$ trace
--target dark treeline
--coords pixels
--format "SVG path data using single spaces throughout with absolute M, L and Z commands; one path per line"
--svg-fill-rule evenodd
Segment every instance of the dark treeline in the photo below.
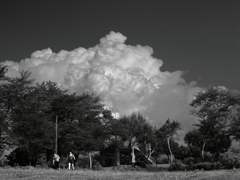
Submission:
M 58 153 L 62 158 L 71 151 L 76 155 L 83 154 L 91 158 L 91 152 L 111 147 L 129 147 L 138 146 L 150 158 L 154 158 L 156 162 L 159 155 L 163 154 L 167 155 L 169 164 L 173 162 L 173 158 L 183 161 L 192 157 L 196 162 L 209 161 L 217 162 L 222 158 L 222 154 L 228 151 L 231 145 L 232 139 L 240 140 L 240 101 L 239 94 L 234 93 L 222 88 L 211 88 L 204 92 L 198 93 L 190 105 L 193 107 L 191 114 L 198 117 L 199 121 L 195 126 L 194 130 L 187 132 L 184 139 L 186 146 L 178 145 L 177 139 L 180 128 L 180 123 L 175 120 L 168 120 L 159 128 L 153 127 L 146 119 L 143 115 L 137 112 L 127 116 L 121 116 L 120 119 L 114 119 L 110 110 L 104 108 L 99 96 L 95 94 L 84 93 L 80 95 L 72 94 L 65 90 L 63 90 L 54 82 L 34 83 L 34 80 L 30 79 L 30 73 L 22 71 L 18 77 L 12 78 L 5 76 L 8 67 L 0 66 L 0 133 L 1 137 L 0 144 L 0 151 L 11 150 L 8 160 L 9 165 L 17 164 L 22 166 L 29 165 L 33 166 L 50 164 L 55 148 L 55 135 L 56 117 L 58 120 Z

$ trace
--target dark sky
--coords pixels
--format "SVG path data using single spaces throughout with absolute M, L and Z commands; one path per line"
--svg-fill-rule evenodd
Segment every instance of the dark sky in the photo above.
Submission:
M 153 48 L 155 58 L 162 59 L 164 63 L 160 71 L 170 71 L 183 70 L 187 72 L 184 76 L 188 83 L 193 80 L 197 81 L 199 86 L 207 87 L 215 85 L 222 85 L 232 89 L 240 89 L 239 79 L 240 75 L 240 0 L 180 0 L 167 0 L 163 1 L 159 0 L 123 0 L 119 1 L 115 0 L 0 0 L 0 62 L 7 60 L 19 61 L 30 56 L 33 51 L 50 48 L 55 52 L 62 50 L 72 50 L 79 47 L 89 48 L 94 46 L 99 43 L 99 39 L 103 37 L 111 31 L 119 32 L 128 38 L 125 44 L 134 45 L 147 45 Z

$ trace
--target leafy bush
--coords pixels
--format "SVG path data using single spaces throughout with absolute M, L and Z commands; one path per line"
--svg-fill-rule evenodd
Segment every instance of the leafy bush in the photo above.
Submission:
M 75 163 L 75 166 L 81 168 L 89 168 L 89 158 L 87 157 L 81 157 L 80 159 L 79 157 Z
M 231 159 L 223 159 L 220 161 L 222 168 L 227 169 L 239 168 L 240 166 L 240 162 L 237 158 L 233 158 Z
M 214 169 L 213 165 L 211 164 L 213 163 L 207 162 L 202 162 L 194 164 L 194 169 L 203 170 L 210 170 Z
M 188 157 L 190 158 L 185 158 L 182 162 L 187 165 L 192 165 L 198 163 L 202 162 L 201 161 L 201 159 L 199 158 Z
M 168 170 L 171 171 L 175 171 L 192 170 L 212 170 L 219 169 L 223 166 L 222 165 L 220 162 L 201 162 L 193 164 L 192 161 L 188 164 L 187 165 L 179 161 L 180 162 L 172 163 L 170 166 Z
M 187 165 L 193 165 L 195 163 L 195 159 L 192 157 L 188 157 L 190 158 L 185 158 L 182 162 Z
M 98 161 L 94 159 L 93 162 L 93 168 L 92 166 L 93 170 L 102 170 L 103 168 L 99 162 L 100 161 Z
M 169 166 L 168 170 L 171 171 L 183 171 L 187 169 L 185 168 L 187 168 L 185 164 L 184 164 L 180 161 L 178 161 L 173 163 Z
M 3 167 L 8 166 L 8 160 L 3 158 L 1 159 L 0 160 L 0 167 Z

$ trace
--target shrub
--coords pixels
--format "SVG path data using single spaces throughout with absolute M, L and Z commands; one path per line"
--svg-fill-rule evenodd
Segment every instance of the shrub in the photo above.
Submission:
M 202 162 L 194 164 L 194 169 L 205 170 L 212 170 L 213 168 L 212 163 L 208 162 Z
M 220 161 L 222 168 L 226 169 L 239 168 L 240 166 L 240 162 L 237 158 L 234 158 L 230 159 L 224 159 L 220 160 Z
M 169 166 L 168 170 L 171 171 L 182 171 L 186 170 L 186 165 L 181 162 L 182 161 L 178 161 L 173 163 Z
M 4 158 L 0 159 L 0 167 L 4 167 L 8 165 L 8 160 L 6 159 L 2 159 Z
M 87 157 L 81 157 L 80 159 L 79 157 L 75 163 L 75 166 L 81 168 L 89 168 L 89 158 Z
M 201 162 L 201 160 L 202 159 L 198 158 L 188 157 L 190 158 L 185 158 L 182 162 L 185 164 L 190 165 L 195 164 Z
M 98 163 L 100 162 L 94 159 L 93 162 L 93 168 L 92 166 L 93 170 L 102 170 L 103 169 L 100 163 Z

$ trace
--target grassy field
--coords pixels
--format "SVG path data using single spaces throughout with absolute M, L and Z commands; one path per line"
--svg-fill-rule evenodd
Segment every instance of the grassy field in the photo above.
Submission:
M 17 180 L 15 179 L 24 180 L 55 180 L 53 179 L 60 180 L 236 180 L 240 179 L 240 170 L 203 171 L 175 172 L 154 172 L 128 171 L 125 172 L 121 171 L 107 171 L 109 170 L 102 171 L 80 170 L 69 171 L 69 170 L 38 169 L 22 169 L 8 168 L 0 169 L 0 180 Z

